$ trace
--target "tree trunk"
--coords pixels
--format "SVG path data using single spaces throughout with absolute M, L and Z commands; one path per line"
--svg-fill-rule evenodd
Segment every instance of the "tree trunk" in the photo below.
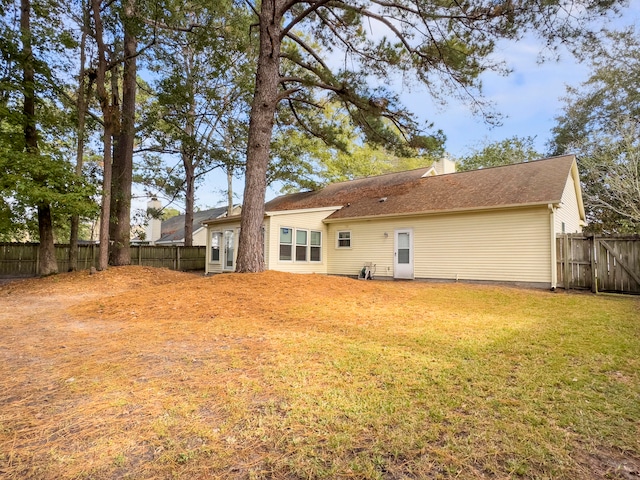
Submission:
M 78 77 L 78 85 L 77 110 L 78 117 L 77 134 L 76 169 L 75 168 L 76 175 L 81 176 L 82 172 L 83 162 L 86 107 L 84 85 L 85 78 L 86 48 L 86 42 L 88 27 L 88 7 L 87 9 L 82 1 L 83 17 L 83 25 L 80 48 L 80 69 Z M 76 271 L 78 267 L 78 244 L 80 219 L 78 214 L 73 214 L 71 218 L 69 245 L 70 243 L 69 256 L 69 271 Z
M 198 160 L 196 157 L 196 134 L 195 121 L 196 113 L 194 85 L 192 79 L 192 62 L 193 56 L 187 46 L 183 51 L 187 64 L 185 65 L 190 89 L 189 94 L 189 111 L 186 120 L 184 133 L 188 143 L 185 145 L 184 138 L 181 147 L 183 164 L 185 171 L 185 215 L 184 238 L 184 245 L 189 247 L 193 245 L 193 223 L 195 196 L 195 170 Z
M 103 115 L 103 155 L 104 159 L 103 172 L 103 182 L 99 237 L 99 247 L 98 270 L 106 270 L 108 266 L 109 238 L 109 226 L 111 195 L 112 163 L 112 146 L 113 124 L 114 117 L 109 96 L 105 85 L 107 68 L 106 49 L 103 38 L 103 27 L 100 0 L 91 0 L 91 5 L 95 28 L 95 36 L 98 49 L 98 66 L 96 72 L 96 88 Z
M 254 98 L 252 103 L 248 136 L 247 157 L 243 207 L 236 268 L 236 272 L 259 272 L 264 270 L 264 262 L 261 229 L 263 224 L 267 169 L 270 158 L 270 145 L 276 108 L 278 102 L 279 68 L 281 21 L 280 7 L 277 0 L 264 0 L 261 5 L 260 20 L 260 42 Z
M 134 1 L 130 0 L 125 7 L 124 30 L 124 44 L 123 91 L 121 121 L 121 126 L 116 143 L 116 148 L 114 154 L 114 167 L 112 187 L 113 191 L 113 207 L 111 231 L 112 244 L 111 249 L 111 264 L 119 266 L 131 264 L 130 249 L 131 197 L 133 173 L 133 153 L 135 129 L 136 76 L 137 72 L 136 58 L 137 40 L 133 32 Z
M 191 161 L 184 160 L 186 189 L 185 208 L 184 244 L 186 246 L 193 246 L 193 224 L 194 210 L 195 188 L 195 182 L 194 167 Z
M 30 0 L 21 0 L 21 16 L 20 20 L 23 54 L 23 81 L 24 103 L 23 107 L 25 148 L 26 152 L 37 161 L 38 151 L 38 144 L 35 113 L 35 72 L 31 38 L 31 27 L 30 23 L 31 5 Z M 56 259 L 50 204 L 44 201 L 37 203 L 39 239 L 39 255 L 40 259 L 38 273 L 40 275 L 49 275 L 59 272 Z M 43 177 L 40 181 L 45 185 L 45 181 Z
M 231 216 L 233 212 L 233 187 L 232 183 L 233 177 L 233 168 L 228 164 L 226 168 L 227 184 L 227 216 Z
M 58 273 L 58 268 L 56 259 L 51 209 L 49 204 L 43 203 L 37 206 L 39 238 L 40 240 L 39 255 L 39 275 L 49 275 Z

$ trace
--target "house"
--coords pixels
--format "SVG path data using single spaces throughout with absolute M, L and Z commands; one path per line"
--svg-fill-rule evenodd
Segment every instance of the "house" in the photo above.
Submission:
M 432 167 L 331 184 L 319 190 L 280 196 L 266 203 L 263 225 L 265 268 L 290 272 L 344 275 L 357 275 L 365 265 L 371 265 L 376 278 L 462 280 L 511 282 L 555 288 L 557 280 L 556 253 L 556 234 L 580 232 L 586 222 L 575 155 L 566 155 L 518 164 L 457 173 L 434 174 Z M 206 273 L 216 273 L 234 270 L 240 222 L 240 215 L 205 221 L 208 230 Z
M 163 221 L 156 218 L 150 218 L 146 231 L 146 239 L 150 245 L 172 245 L 183 246 L 185 243 L 184 238 L 185 214 L 175 216 Z M 193 246 L 203 246 L 207 244 L 207 232 L 202 222 L 206 220 L 222 218 L 227 216 L 227 207 L 221 207 L 194 212 L 193 217 Z M 148 203 L 148 209 L 161 210 L 161 205 L 158 200 L 154 199 Z M 240 206 L 234 206 L 233 214 L 240 214 Z

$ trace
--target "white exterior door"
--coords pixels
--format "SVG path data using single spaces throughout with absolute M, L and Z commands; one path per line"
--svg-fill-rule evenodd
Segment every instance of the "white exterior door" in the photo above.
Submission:
M 395 231 L 394 254 L 394 278 L 405 279 L 414 279 L 413 253 L 413 233 L 412 229 L 401 229 Z

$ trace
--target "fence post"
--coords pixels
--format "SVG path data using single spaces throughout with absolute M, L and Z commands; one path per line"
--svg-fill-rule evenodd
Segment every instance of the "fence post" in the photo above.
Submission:
M 591 289 L 592 293 L 597 294 L 598 290 L 597 280 L 598 280 L 597 274 L 597 270 L 598 262 L 596 257 L 599 252 L 599 243 L 594 234 L 591 238 L 591 249 L 590 253 L 591 269 Z
M 176 254 L 177 264 L 177 270 L 180 271 L 181 269 L 181 255 L 180 257 L 181 246 L 177 246 Z
M 569 234 L 563 234 L 563 252 L 564 262 L 563 266 L 564 286 L 566 292 L 571 288 L 571 276 L 572 272 L 571 259 L 571 245 L 570 241 Z

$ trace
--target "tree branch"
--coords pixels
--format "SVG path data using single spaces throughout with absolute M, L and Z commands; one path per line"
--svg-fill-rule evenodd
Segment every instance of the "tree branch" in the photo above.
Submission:
M 313 4 L 296 16 L 288 25 L 284 27 L 280 37 L 281 40 L 285 38 L 292 28 L 307 17 L 311 13 L 317 10 L 323 6 L 329 3 L 334 0 L 318 0 Z M 299 0 L 295 0 L 290 2 L 283 7 L 282 12 L 286 12 L 296 4 L 300 3 Z

